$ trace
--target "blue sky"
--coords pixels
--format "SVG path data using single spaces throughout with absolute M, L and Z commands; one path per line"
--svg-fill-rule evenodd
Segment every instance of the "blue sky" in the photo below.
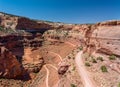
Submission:
M 45 20 L 57 22 L 74 23 L 93 23 L 108 20 L 114 20 L 112 19 L 120 20 L 120 0 L 0 0 L 0 11 L 21 16 L 25 16 L 34 19 Z

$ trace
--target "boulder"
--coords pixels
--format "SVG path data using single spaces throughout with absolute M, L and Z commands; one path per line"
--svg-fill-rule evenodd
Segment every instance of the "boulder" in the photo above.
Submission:
M 60 66 L 58 70 L 58 74 L 60 75 L 64 75 L 68 69 L 69 67 L 69 65 L 63 65 L 65 66 Z

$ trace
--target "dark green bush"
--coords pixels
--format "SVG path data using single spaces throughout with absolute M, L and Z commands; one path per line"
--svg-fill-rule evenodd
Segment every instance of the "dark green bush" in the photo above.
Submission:
M 92 63 L 97 63 L 97 62 L 93 57 L 92 59 Z
M 104 57 L 97 57 L 97 60 L 104 61 L 103 58 Z
M 85 65 L 86 66 L 90 67 L 91 66 L 89 62 L 86 62 Z
M 106 66 L 102 65 L 104 66 L 101 66 L 102 73 L 103 72 L 108 72 Z
M 71 87 L 78 87 L 74 84 L 71 84 Z
M 114 55 L 110 55 L 109 58 L 111 60 L 115 60 L 116 58 L 116 56 Z
M 80 48 L 79 46 L 79 50 L 83 50 L 83 49 L 82 45 Z

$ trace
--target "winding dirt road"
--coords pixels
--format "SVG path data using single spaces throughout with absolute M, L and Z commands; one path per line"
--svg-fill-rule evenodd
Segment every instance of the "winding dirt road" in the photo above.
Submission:
M 77 46 L 67 41 L 64 43 L 66 43 L 74 47 Z
M 45 68 L 47 72 L 46 79 L 46 87 L 49 87 L 49 80 L 48 82 L 49 78 L 49 68 L 48 70 L 47 66 L 51 66 L 52 67 L 57 71 L 58 70 L 57 67 L 56 67 L 51 64 L 47 64 L 43 66 L 45 67 L 43 68 Z M 62 61 L 62 57 L 58 54 L 54 52 L 49 52 L 51 53 L 58 56 L 60 60 L 61 61 Z M 55 85 L 55 87 L 57 87 L 57 86 L 59 82 L 59 80 Z
M 57 71 L 58 71 L 58 68 L 51 64 L 47 64 L 43 66 L 45 69 L 47 73 L 46 76 L 45 84 L 46 82 L 46 87 L 50 87 L 49 84 L 49 78 L 50 72 L 48 68 L 47 67 L 47 66 L 51 66 L 53 68 Z M 57 57 L 61 60 L 60 61 L 59 63 L 63 60 L 62 57 L 58 54 L 54 52 L 49 51 L 49 53 L 52 53 L 54 55 L 59 56 Z M 77 46 L 69 42 L 65 42 L 68 44 L 74 47 Z M 54 85 L 54 87 L 58 87 L 59 81 Z M 59 64 L 58 64 L 58 65 L 59 65 Z
M 44 67 L 45 68 L 47 72 L 46 79 L 46 87 L 49 87 L 48 80 L 49 75 L 49 71 L 47 67 L 46 66 L 45 64 Z
M 45 66 L 44 64 L 44 68 L 45 68 L 47 72 L 46 79 L 46 87 L 49 87 L 49 80 L 48 82 L 49 78 L 49 68 L 48 70 L 47 65 L 48 65 L 52 67 L 57 71 L 58 69 L 54 66 L 50 64 L 46 64 Z
M 60 59 L 60 61 L 62 61 L 62 57 L 58 54 L 54 52 L 49 52 L 51 53 L 58 56 Z
M 77 54 L 75 58 L 75 60 L 78 71 L 79 74 L 82 79 L 84 87 L 97 87 L 97 86 L 93 80 L 92 79 L 91 77 L 90 79 L 89 73 L 87 71 L 85 66 L 84 65 L 83 61 L 82 60 L 82 56 L 81 56 L 83 52 L 81 51 L 78 53 Z

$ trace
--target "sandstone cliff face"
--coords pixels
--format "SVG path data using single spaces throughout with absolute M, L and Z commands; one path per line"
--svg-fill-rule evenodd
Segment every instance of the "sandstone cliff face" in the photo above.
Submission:
M 17 78 L 21 76 L 23 76 L 24 70 L 22 66 L 18 61 L 15 56 L 16 55 L 14 55 L 5 48 L 3 47 L 1 47 L 0 50 L 0 77 L 5 78 Z
M 37 54 L 33 51 L 35 50 L 42 45 L 41 35 L 37 34 L 35 37 L 35 34 L 33 38 L 32 34 L 30 37 L 30 35 L 26 36 L 23 35 L 23 36 L 14 35 L 0 36 L 0 47 L 1 45 L 0 50 L 1 48 L 0 61 L 1 61 L 0 64 L 1 64 L 0 68 L 1 72 L 0 70 L 0 76 L 4 78 L 12 78 L 16 79 L 20 77 L 23 77 L 19 79 L 23 79 L 26 74 L 28 73 L 35 72 L 39 72 L 39 71 L 44 63 L 43 59 L 39 54 L 39 53 Z M 26 51 L 27 49 L 31 52 Z M 34 52 L 34 56 L 32 56 L 33 54 Z
M 35 73 L 39 72 L 41 68 L 44 64 L 44 59 L 43 58 L 39 53 L 38 51 L 37 53 L 37 51 L 33 49 L 33 50 L 30 48 L 25 48 L 24 50 L 24 54 L 22 60 L 22 64 L 26 71 L 27 70 L 29 72 L 34 72 Z
M 116 56 L 120 56 L 120 46 L 119 48 L 120 40 L 119 42 L 120 38 L 120 28 L 119 21 L 108 21 L 110 22 L 105 22 L 99 23 L 99 25 L 97 24 L 92 26 L 88 33 L 85 34 L 87 34 L 86 39 L 87 37 L 87 42 L 86 40 L 88 47 L 89 48 L 87 48 L 89 52 L 101 52 L 107 54 L 115 54 Z
M 26 36 L 22 35 L 24 36 L 12 35 L 8 35 L 6 36 L 0 36 L 0 43 L 4 43 L 3 44 L 7 49 L 12 50 L 14 48 L 20 47 L 24 49 L 24 47 L 40 47 L 42 44 L 42 37 L 40 36 L 35 36 L 31 35 L 30 37 L 30 35 Z
M 29 19 L 27 18 L 18 18 L 18 24 L 16 25 L 16 29 L 51 29 L 51 26 L 48 24 L 42 22 L 40 23 L 37 22 Z

